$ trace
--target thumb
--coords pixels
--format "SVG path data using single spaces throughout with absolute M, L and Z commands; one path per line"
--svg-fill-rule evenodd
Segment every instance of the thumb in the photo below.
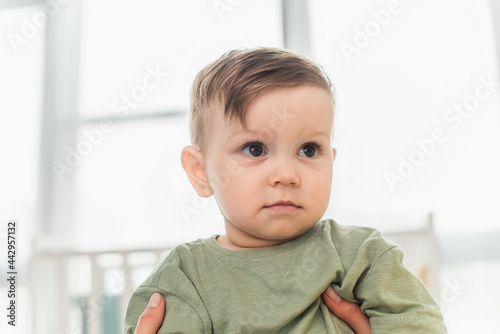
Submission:
M 158 330 L 163 322 L 165 310 L 165 301 L 159 293 L 154 293 L 151 298 L 146 308 L 139 318 L 136 329 L 134 333 L 137 334 L 155 334 Z
M 332 286 L 329 286 L 322 295 L 324 301 L 329 310 L 336 316 L 345 322 L 354 330 L 356 334 L 371 334 L 371 329 L 368 317 L 363 313 L 361 311 L 360 306 L 356 303 L 345 300 L 334 290 Z

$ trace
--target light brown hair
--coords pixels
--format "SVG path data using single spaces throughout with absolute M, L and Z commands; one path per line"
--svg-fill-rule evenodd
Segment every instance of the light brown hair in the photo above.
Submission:
M 293 87 L 303 85 L 312 85 L 328 90 L 334 100 L 334 92 L 332 84 L 322 67 L 300 54 L 287 50 L 275 48 L 256 48 L 252 49 L 239 49 L 226 52 L 219 58 L 202 69 L 196 77 L 191 92 L 190 128 L 192 145 L 200 149 L 203 145 L 209 114 L 218 108 L 222 108 L 225 117 L 238 120 L 244 127 L 247 108 L 253 100 L 268 89 L 276 87 Z

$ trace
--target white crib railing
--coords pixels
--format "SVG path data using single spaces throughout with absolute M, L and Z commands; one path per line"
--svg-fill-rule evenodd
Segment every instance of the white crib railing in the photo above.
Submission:
M 164 254 L 168 253 L 169 248 L 90 251 L 39 251 L 34 253 L 30 262 L 30 287 L 32 299 L 31 311 L 32 325 L 31 333 L 38 334 L 98 334 L 102 333 L 111 334 L 110 327 L 114 333 L 123 333 L 123 321 L 129 296 L 135 287 L 143 280 Z M 133 272 L 141 269 L 144 273 L 136 275 Z M 110 317 L 111 312 L 114 316 Z

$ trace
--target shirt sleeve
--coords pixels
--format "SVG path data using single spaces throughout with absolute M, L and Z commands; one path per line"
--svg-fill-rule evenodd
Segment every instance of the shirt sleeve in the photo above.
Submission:
M 157 292 L 161 294 L 165 300 L 166 308 L 165 316 L 162 325 L 157 333 L 159 334 L 188 333 L 205 333 L 205 327 L 200 317 L 194 309 L 185 301 L 176 295 L 164 292 L 155 287 L 141 286 L 133 293 L 128 305 L 125 321 L 125 334 L 134 334 L 138 319 L 145 309 L 153 293 Z
M 198 333 L 212 334 L 212 326 L 210 317 L 199 295 L 197 290 L 181 268 L 182 259 L 178 249 L 174 249 L 164 261 L 158 265 L 140 287 L 135 290 L 130 299 L 128 304 L 124 327 L 126 334 L 133 334 L 137 325 L 137 321 L 145 309 L 153 293 L 157 292 L 161 294 L 165 300 L 166 308 L 165 315 L 162 326 L 157 333 L 162 334 L 179 333 L 200 334 Z
M 410 272 L 403 263 L 403 252 L 395 246 L 381 254 L 371 267 L 360 278 L 354 290 L 354 294 L 361 306 L 361 310 L 369 316 L 372 330 L 372 334 L 382 333 L 415 334 L 438 334 L 447 333 L 442 316 L 434 300 L 420 279 Z

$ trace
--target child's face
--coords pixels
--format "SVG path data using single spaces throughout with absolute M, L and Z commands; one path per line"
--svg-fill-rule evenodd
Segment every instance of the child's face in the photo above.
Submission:
M 221 237 L 222 244 L 231 248 L 258 248 L 274 246 L 293 239 L 303 234 L 321 219 L 328 205 L 331 189 L 333 162 L 335 155 L 335 150 L 331 148 L 333 120 L 333 101 L 328 91 L 314 86 L 301 86 L 290 88 L 275 88 L 258 97 L 249 107 L 246 117 L 246 129 L 237 121 L 226 118 L 222 115 L 215 116 L 208 132 L 206 145 L 203 154 L 206 173 L 210 187 L 213 192 L 225 220 L 226 236 Z

